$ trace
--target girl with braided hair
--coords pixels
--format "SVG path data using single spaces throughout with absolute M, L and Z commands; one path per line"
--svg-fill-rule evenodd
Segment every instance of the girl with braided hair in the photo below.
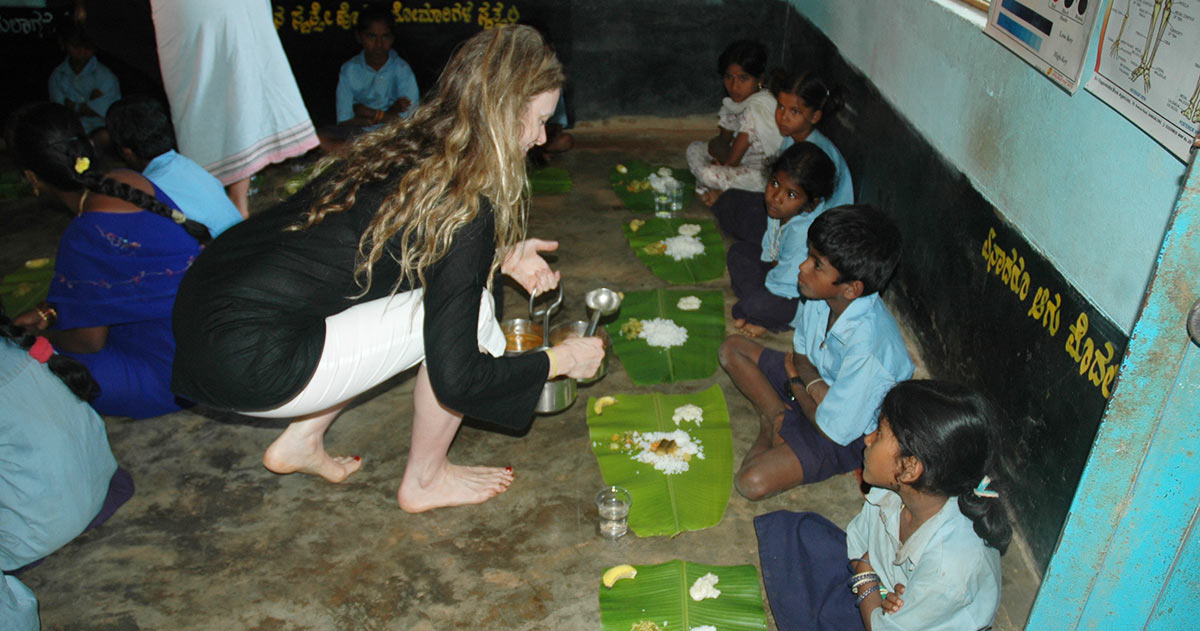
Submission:
M 17 574 L 63 546 L 83 532 L 104 523 L 133 493 L 133 481 L 126 471 L 118 467 L 109 446 L 103 421 L 85 401 L 97 393 L 97 386 L 81 362 L 56 353 L 47 339 L 17 327 L 0 311 L 0 572 L 0 629 L 38 629 L 37 601 L 32 591 L 18 579 Z
M 100 386 L 100 395 L 91 402 L 99 413 L 142 418 L 173 412 L 180 407 L 169 386 L 174 347 L 170 316 L 179 282 L 209 237 L 206 227 L 185 217 L 168 197 L 138 173 L 121 169 L 105 175 L 90 167 L 95 153 L 76 115 L 60 104 L 39 103 L 25 106 L 11 116 L 6 132 L 7 143 L 35 194 L 44 193 L 76 215 L 59 241 L 54 275 L 46 302 L 16 317 L 14 322 L 47 338 L 62 353 L 84 363 Z

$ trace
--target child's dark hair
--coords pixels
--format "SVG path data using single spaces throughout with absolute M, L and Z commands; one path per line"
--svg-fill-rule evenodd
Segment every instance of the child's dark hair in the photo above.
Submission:
M 770 164 L 768 172 L 770 176 L 782 172 L 806 193 L 808 200 L 802 211 L 806 212 L 816 207 L 821 201 L 829 198 L 835 188 L 836 180 L 836 168 L 832 161 L 824 151 L 811 142 L 801 142 L 793 145 L 783 152 Z
M 188 219 L 148 194 L 128 184 L 104 177 L 98 170 L 84 169 L 82 173 L 77 172 L 81 157 L 90 162 L 95 160 L 94 149 L 76 115 L 66 106 L 56 103 L 42 102 L 23 106 L 13 113 L 8 120 L 5 137 L 7 145 L 21 167 L 29 170 L 48 183 L 64 191 L 77 191 L 83 188 L 123 200 L 173 221 L 183 218 L 176 222 L 202 245 L 211 239 L 208 229 L 201 223 Z
M 912 380 L 898 383 L 886 395 L 882 404 L 882 412 L 899 444 L 901 457 L 913 456 L 924 465 L 924 473 L 910 485 L 916 490 L 949 497 L 957 495 L 959 510 L 972 521 L 975 533 L 990 546 L 1004 553 L 1010 543 L 1012 531 L 1006 511 L 998 498 L 983 496 L 975 493 L 985 475 L 992 478 L 987 490 L 996 491 L 1001 458 L 997 427 L 1000 420 L 999 412 L 987 398 L 966 386 L 950 382 L 930 380 Z
M 106 114 L 106 126 L 116 148 L 129 148 L 138 158 L 147 162 L 176 147 L 176 140 L 169 112 L 165 104 L 150 95 L 133 95 L 119 100 L 111 105 Z
M 894 220 L 877 207 L 870 205 L 845 205 L 824 211 L 813 222 L 808 231 L 809 246 L 825 256 L 839 273 L 838 283 L 862 281 L 864 296 L 881 291 L 887 285 L 900 260 L 902 238 Z
M 92 46 L 82 25 L 75 20 L 68 17 L 66 19 L 56 20 L 57 23 L 56 34 L 60 42 L 64 45 L 83 45 Z
M 755 77 L 762 77 L 766 69 L 768 53 L 764 45 L 754 40 L 737 40 L 724 49 L 718 59 L 718 73 L 723 75 L 731 64 L 737 64 L 746 72 Z
M 358 32 L 365 32 L 373 22 L 381 22 L 385 24 L 390 31 L 395 32 L 393 13 L 389 10 L 390 4 L 372 4 L 365 7 L 358 12 L 357 20 L 355 24 L 355 30 Z
M 786 93 L 794 95 L 801 99 L 805 105 L 821 112 L 823 118 L 835 115 L 844 106 L 844 96 L 840 86 L 831 85 L 819 77 L 809 72 L 777 71 L 770 79 L 770 90 L 777 99 L 780 93 Z
M 47 366 L 76 396 L 85 401 L 89 401 L 100 395 L 100 387 L 84 364 L 73 358 L 53 353 L 47 362 Z M 29 350 L 37 340 L 37 336 L 20 327 L 13 324 L 0 307 L 0 337 L 9 340 L 22 349 Z

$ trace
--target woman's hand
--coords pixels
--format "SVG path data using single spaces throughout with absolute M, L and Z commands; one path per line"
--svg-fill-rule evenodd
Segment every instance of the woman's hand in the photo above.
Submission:
M 555 373 L 550 375 L 551 378 L 562 375 L 577 379 L 587 379 L 592 377 L 596 374 L 605 355 L 604 343 L 600 337 L 573 337 L 565 340 L 551 349 L 556 360 Z
M 508 254 L 501 265 L 501 272 L 517 281 L 529 293 L 544 293 L 556 287 L 560 279 L 560 273 L 551 269 L 546 261 L 537 253 L 557 250 L 558 242 L 531 238 L 516 244 Z

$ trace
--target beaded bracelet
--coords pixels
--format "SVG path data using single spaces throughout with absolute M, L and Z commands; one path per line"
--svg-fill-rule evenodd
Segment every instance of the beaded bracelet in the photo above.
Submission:
M 847 584 L 853 593 L 857 594 L 860 587 L 871 582 L 877 583 L 881 582 L 878 576 L 875 572 L 864 572 L 852 576 Z
M 860 593 L 857 598 L 855 604 L 856 607 L 860 605 L 871 594 L 877 591 L 880 591 L 882 587 L 881 585 L 876 585 L 869 588 Z

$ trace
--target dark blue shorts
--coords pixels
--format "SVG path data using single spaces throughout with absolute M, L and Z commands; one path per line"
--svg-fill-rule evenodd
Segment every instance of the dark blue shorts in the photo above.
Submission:
M 758 361 L 758 367 L 788 407 L 780 429 L 780 435 L 799 460 L 804 473 L 804 484 L 814 483 L 861 467 L 865 442 L 861 436 L 845 446 L 840 445 L 824 436 L 808 418 L 793 400 L 787 386 L 788 377 L 784 365 L 786 353 L 771 349 L 763 349 Z

